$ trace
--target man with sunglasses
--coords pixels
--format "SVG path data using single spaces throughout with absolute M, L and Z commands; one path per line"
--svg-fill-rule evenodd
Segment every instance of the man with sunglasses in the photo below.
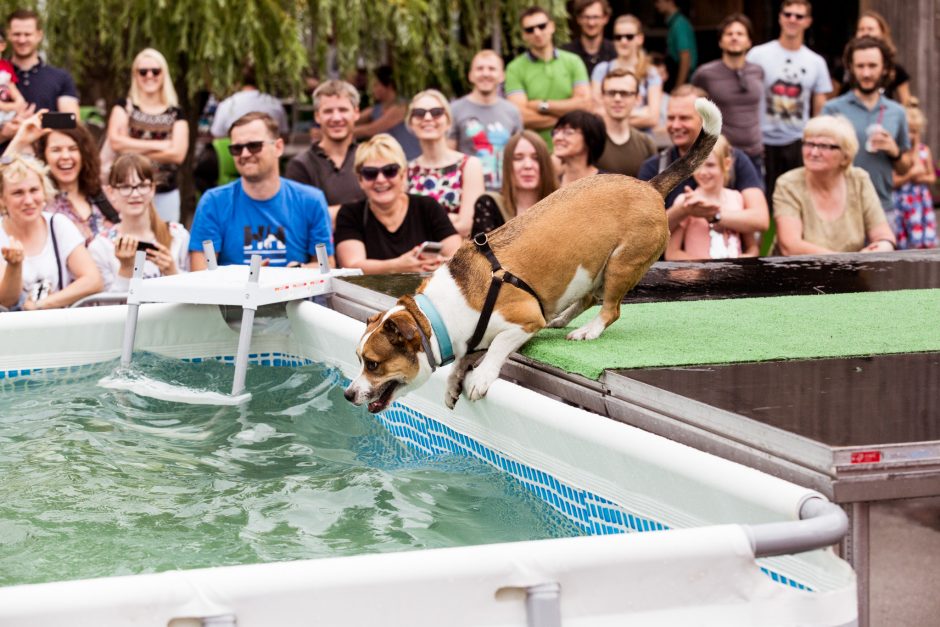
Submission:
M 279 134 L 277 122 L 270 116 L 261 112 L 251 112 L 234 121 L 229 133 L 231 140 L 229 148 L 241 177 L 232 183 L 208 190 L 201 198 L 194 217 L 189 250 L 192 270 L 202 270 L 208 266 L 201 246 L 204 240 L 212 240 L 220 265 L 249 264 L 252 255 L 260 254 L 264 264 L 275 266 L 316 264 L 316 244 L 324 243 L 333 263 L 333 248 L 330 217 L 324 195 L 321 190 L 279 177 L 279 158 L 283 153 L 284 143 Z
M 573 9 L 580 32 L 579 37 L 560 47 L 564 50 L 577 54 L 583 60 L 589 77 L 595 66 L 600 62 L 613 60 L 617 55 L 616 50 L 611 40 L 604 38 L 604 31 L 612 11 L 608 0 L 575 0 Z
M 741 13 L 734 13 L 723 19 L 719 26 L 721 58 L 705 64 L 697 69 L 692 77 L 692 84 L 705 90 L 721 111 L 723 118 L 722 132 L 733 147 L 739 149 L 749 157 L 759 173 L 763 172 L 763 146 L 760 128 L 760 106 L 762 101 L 764 74 L 763 67 L 746 61 L 746 54 L 751 47 L 753 28 L 750 19 Z
M 636 177 L 644 161 L 656 153 L 656 148 L 651 136 L 630 125 L 630 115 L 637 103 L 639 84 L 638 77 L 632 72 L 618 68 L 608 72 L 601 82 L 602 103 L 604 108 L 604 120 L 606 132 L 606 141 L 604 150 L 596 165 L 603 171 Z
M 505 90 L 507 97 L 520 111 L 525 127 L 539 133 L 551 149 L 552 145 L 551 131 L 563 114 L 579 109 L 591 110 L 593 105 L 587 71 L 581 59 L 573 53 L 555 48 L 553 41 L 555 25 L 547 11 L 539 6 L 533 6 L 523 12 L 520 18 L 523 39 L 528 47 L 527 51 L 509 63 L 506 70 Z
M 746 55 L 747 61 L 761 66 L 764 71 L 764 113 L 761 124 L 764 153 L 765 176 L 768 198 L 772 198 L 776 179 L 783 173 L 802 165 L 801 141 L 805 124 L 811 117 L 819 113 L 826 101 L 826 95 L 832 91 L 832 82 L 824 59 L 804 45 L 805 34 L 812 23 L 811 1 L 807 0 L 784 0 L 779 15 L 780 35 L 778 39 L 752 48 Z
M 356 122 L 359 118 L 360 95 L 357 89 L 348 82 L 333 79 L 321 83 L 313 93 L 314 118 L 320 128 L 320 140 L 312 144 L 310 148 L 291 159 L 286 168 L 285 177 L 298 182 L 315 187 L 323 191 L 328 202 L 331 219 L 335 222 L 335 216 L 342 204 L 359 201 L 364 198 L 353 167 L 354 157 L 357 145 L 353 135 Z

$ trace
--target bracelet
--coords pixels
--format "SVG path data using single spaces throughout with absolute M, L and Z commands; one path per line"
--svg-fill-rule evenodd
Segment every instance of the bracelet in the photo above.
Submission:
M 886 238 L 882 238 L 874 241 L 875 242 L 871 242 L 875 244 L 882 242 L 886 242 L 890 244 L 892 248 L 892 250 L 897 250 L 897 247 L 896 242 Z

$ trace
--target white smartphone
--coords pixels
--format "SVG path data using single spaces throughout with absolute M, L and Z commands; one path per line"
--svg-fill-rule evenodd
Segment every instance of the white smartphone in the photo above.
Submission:
M 442 248 L 441 242 L 424 241 L 421 245 L 418 252 L 418 257 L 431 257 L 440 255 Z

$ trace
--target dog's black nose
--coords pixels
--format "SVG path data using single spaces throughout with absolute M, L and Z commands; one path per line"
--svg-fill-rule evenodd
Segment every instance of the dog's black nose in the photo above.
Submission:
M 344 397 L 345 397 L 347 401 L 352 402 L 354 401 L 356 395 L 354 391 L 350 388 L 348 388 L 344 390 Z

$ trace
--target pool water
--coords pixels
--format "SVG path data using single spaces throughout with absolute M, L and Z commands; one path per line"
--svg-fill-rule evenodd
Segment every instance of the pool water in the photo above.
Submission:
M 97 381 L 113 372 L 116 361 L 67 372 L 48 372 L 0 383 L 0 585 L 30 583 L 195 568 L 573 536 L 582 533 L 579 528 L 506 475 L 476 460 L 449 454 L 429 455 L 404 446 L 363 409 L 351 407 L 343 398 L 336 373 L 316 364 L 299 368 L 251 367 L 246 382 L 253 399 L 245 406 L 221 408 L 165 402 L 98 387 Z M 224 393 L 230 384 L 233 368 L 217 362 L 193 363 L 135 354 L 135 369 L 153 378 Z

